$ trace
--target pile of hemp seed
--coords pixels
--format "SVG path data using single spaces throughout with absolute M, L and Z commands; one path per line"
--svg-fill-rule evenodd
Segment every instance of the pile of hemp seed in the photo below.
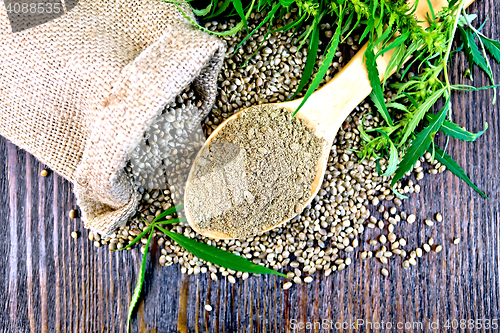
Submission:
M 312 282 L 316 272 L 327 276 L 352 264 L 355 257 L 362 259 L 375 258 L 384 264 L 380 274 L 388 277 L 393 262 L 406 268 L 417 265 L 419 258 L 429 251 L 440 252 L 443 247 L 431 238 L 421 245 L 410 244 L 396 233 L 400 223 L 414 224 L 416 216 L 400 211 L 401 199 L 395 196 L 390 187 L 391 178 L 379 175 L 374 158 L 361 159 L 356 154 L 362 147 L 359 129 L 362 120 L 365 130 L 377 127 L 382 121 L 367 103 L 362 103 L 352 112 L 338 132 L 332 147 L 322 187 L 310 205 L 299 215 L 284 225 L 261 235 L 239 240 L 215 240 L 202 237 L 185 224 L 166 225 L 167 229 L 244 257 L 254 262 L 286 273 L 290 279 L 282 288 L 287 289 L 296 284 Z M 220 74 L 218 85 L 220 89 L 213 110 L 203 121 L 204 134 L 207 138 L 217 126 L 234 113 L 250 106 L 286 100 L 292 96 L 298 86 L 306 60 L 307 47 L 298 48 L 297 38 L 300 34 L 285 33 L 272 35 L 259 47 L 269 27 L 265 24 L 237 51 L 233 54 L 236 47 L 245 36 L 245 31 L 223 38 L 227 44 L 227 56 Z M 170 189 L 146 190 L 154 179 L 134 177 L 142 198 L 136 214 L 125 227 L 106 237 L 88 232 L 88 237 L 96 247 L 107 246 L 112 250 L 123 248 L 147 227 L 140 217 L 149 222 L 162 212 L 173 206 Z M 223 278 L 233 284 L 238 279 L 247 279 L 250 274 L 223 268 L 198 259 L 161 233 L 156 232 L 155 240 L 161 249 L 159 262 L 162 266 L 181 265 L 181 273 L 192 274 L 209 273 L 212 280 Z M 446 170 L 427 153 L 406 176 L 413 174 L 415 180 L 398 181 L 397 190 L 403 194 L 419 193 L 421 189 L 416 182 L 424 177 L 425 173 L 435 174 Z M 184 119 L 175 111 L 196 103 L 196 94 L 189 88 L 165 109 L 172 114 L 171 125 L 178 130 L 182 129 Z M 323 82 L 327 82 L 346 64 L 342 52 L 358 51 L 358 35 L 347 38 L 339 48 Z M 368 229 L 375 229 L 380 235 L 368 241 L 371 251 L 356 251 L 360 245 L 359 236 Z M 204 25 L 211 31 L 224 31 L 234 26 L 237 21 L 229 20 L 225 22 L 209 22 Z M 155 129 L 157 136 L 145 138 L 151 146 L 150 151 L 154 151 L 154 141 L 166 137 L 160 125 Z M 443 220 L 442 214 L 438 213 L 423 222 L 429 227 Z M 322 37 L 331 38 L 333 28 L 327 23 L 320 26 Z M 263 18 L 253 13 L 249 20 L 249 29 L 253 30 Z M 285 16 L 285 20 L 273 28 L 278 28 L 290 22 L 296 13 L 292 11 Z M 326 38 L 321 45 L 316 64 L 316 70 L 322 61 L 322 52 L 327 43 Z M 385 96 L 389 101 L 394 93 L 386 87 Z M 381 158 L 379 167 L 384 171 L 388 162 Z M 144 252 L 147 239 L 142 237 L 142 252 Z M 73 232 L 71 237 L 78 238 L 78 232 Z M 135 156 L 146 161 L 148 156 Z M 452 242 L 457 245 L 461 239 L 457 238 Z M 201 144 L 205 138 L 199 137 L 197 141 Z M 130 165 L 126 170 L 133 175 Z

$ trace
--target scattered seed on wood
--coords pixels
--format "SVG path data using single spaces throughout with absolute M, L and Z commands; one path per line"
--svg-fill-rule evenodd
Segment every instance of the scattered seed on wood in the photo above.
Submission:
M 460 243 L 460 238 L 456 238 L 453 240 L 453 244 L 457 245 L 458 244 Z
M 44 177 L 48 176 L 49 173 L 48 170 L 45 169 L 41 171 L 41 176 Z
M 389 232 L 388 238 L 389 242 L 393 243 L 395 242 L 397 238 L 395 234 L 391 232 L 390 234 Z
M 72 231 L 74 232 L 71 232 L 71 237 L 75 239 L 78 239 L 79 235 L 80 234 L 76 231 Z
M 378 241 L 382 244 L 385 244 L 387 241 L 387 239 L 385 235 L 380 235 L 378 240 L 380 240 Z
M 437 213 L 435 216 L 436 221 L 438 222 L 442 222 L 443 218 L 441 213 Z
M 211 312 L 213 309 L 211 305 L 207 304 L 205 306 L 205 310 L 209 312 Z
M 411 224 L 413 224 L 416 220 L 416 216 L 413 214 L 409 215 L 407 218 L 407 222 Z
M 388 277 L 389 273 L 387 269 L 383 268 L 384 269 L 381 269 L 382 276 L 383 275 L 386 277 Z

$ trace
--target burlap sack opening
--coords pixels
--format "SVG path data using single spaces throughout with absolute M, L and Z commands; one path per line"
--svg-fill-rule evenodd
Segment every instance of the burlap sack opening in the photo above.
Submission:
M 65 15 L 42 25 L 13 34 L 5 10 L 0 6 L 0 72 L 0 134 L 34 155 L 53 170 L 74 183 L 74 188 L 86 227 L 106 235 L 122 224 L 133 214 L 137 205 L 138 195 L 130 178 L 123 170 L 129 154 L 142 139 L 143 134 L 165 107 L 188 85 L 193 84 L 201 101 L 200 113 L 203 117 L 209 112 L 216 94 L 216 82 L 225 52 L 223 43 L 216 38 L 198 30 L 171 4 L 153 0 L 131 1 L 80 0 L 77 6 Z M 185 5 L 183 11 L 190 12 Z

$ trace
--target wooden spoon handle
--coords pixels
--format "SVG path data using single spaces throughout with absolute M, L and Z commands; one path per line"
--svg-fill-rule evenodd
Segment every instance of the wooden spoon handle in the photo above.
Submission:
M 312 94 L 308 100 L 298 112 L 299 118 L 304 118 L 308 120 L 308 124 L 314 128 L 317 135 L 321 136 L 331 143 L 334 139 L 338 130 L 348 115 L 371 93 L 372 89 L 368 77 L 368 73 L 364 61 L 364 54 L 368 45 L 366 43 L 341 71 L 334 76 L 324 87 Z M 431 16 L 428 2 L 424 0 L 420 0 L 415 14 L 421 26 L 428 27 L 427 15 Z M 382 80 L 390 59 L 395 49 L 385 53 L 384 55 L 377 58 L 377 66 Z M 448 5 L 448 0 L 431 0 L 434 12 L 438 12 L 444 7 Z M 294 110 L 301 104 L 302 98 L 294 101 L 279 104 Z M 465 0 L 464 6 L 467 7 L 475 1 L 473 0 Z

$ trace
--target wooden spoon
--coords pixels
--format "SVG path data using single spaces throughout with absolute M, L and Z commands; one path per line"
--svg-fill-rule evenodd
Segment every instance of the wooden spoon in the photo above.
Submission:
M 370 94 L 372 90 L 364 60 L 364 54 L 368 45 L 364 45 L 340 72 L 319 90 L 312 94 L 295 116 L 304 120 L 308 128 L 312 129 L 317 136 L 324 139 L 321 155 L 318 160 L 316 176 L 311 186 L 311 196 L 304 204 L 302 209 L 310 203 L 321 188 L 331 147 L 338 130 L 349 114 Z M 232 239 L 233 237 L 214 230 L 200 229 L 189 213 L 187 206 L 185 212 L 188 223 L 195 231 L 207 237 L 219 239 Z M 427 1 L 420 0 L 415 14 L 421 25 L 425 27 L 430 26 L 427 21 L 428 13 L 430 18 L 430 9 Z M 234 114 L 218 126 L 206 141 L 200 153 L 206 146 L 210 145 L 213 139 L 224 127 L 227 123 L 239 117 L 244 110 Z M 382 79 L 394 49 L 377 58 L 377 66 Z M 293 101 L 271 104 L 277 108 L 285 108 L 291 112 L 295 111 L 301 103 L 302 99 L 298 99 Z M 437 12 L 449 4 L 446 0 L 431 0 L 434 11 Z M 198 154 L 188 177 L 187 184 L 192 182 L 194 167 L 200 154 Z M 283 224 L 294 216 L 290 216 L 287 220 L 279 221 L 273 226 L 261 231 L 264 232 Z M 465 7 L 469 6 L 475 0 L 465 0 Z M 184 199 L 186 203 L 186 193 Z

